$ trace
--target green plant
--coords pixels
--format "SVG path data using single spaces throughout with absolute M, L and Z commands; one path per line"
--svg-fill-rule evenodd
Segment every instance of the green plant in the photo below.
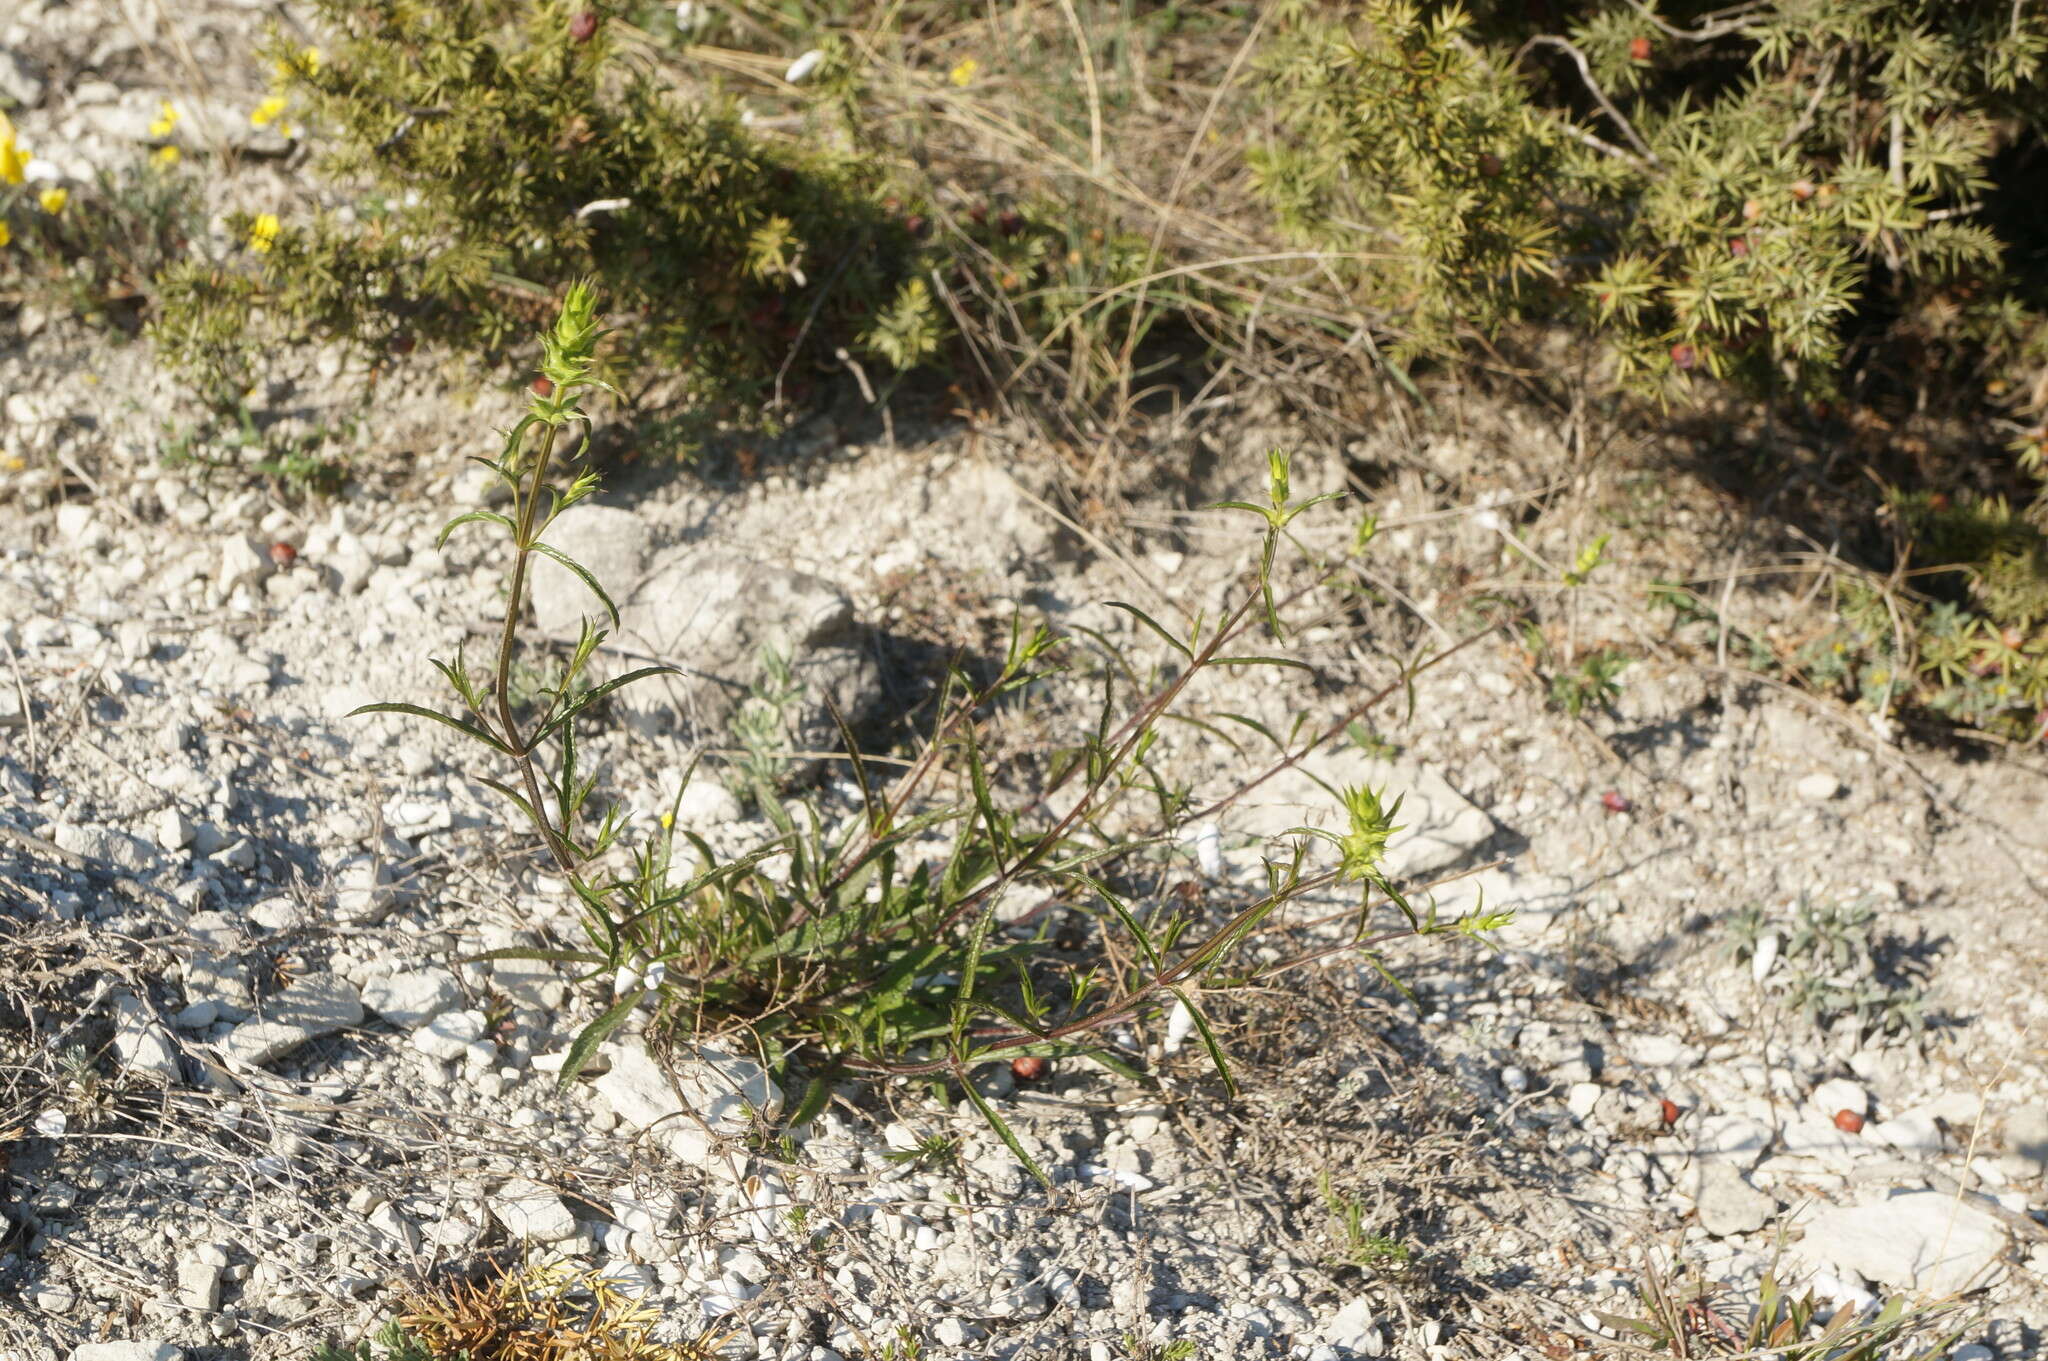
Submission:
M 1332 1223 L 1338 1263 L 1376 1270 L 1398 1270 L 1407 1266 L 1411 1258 L 1411 1248 L 1398 1239 L 1368 1227 L 1366 1208 L 1362 1201 L 1337 1191 L 1326 1170 L 1319 1176 L 1319 1193 Z
M 1741 963 L 1753 958 L 1763 937 L 1769 929 L 1764 909 L 1759 905 L 1751 903 L 1734 910 L 1724 928 L 1723 951 L 1731 963 Z
M 666 398 L 720 414 L 776 396 L 798 350 L 826 357 L 843 345 L 917 362 L 924 343 L 912 340 L 915 240 L 880 204 L 875 170 L 818 143 L 770 142 L 748 132 L 731 102 L 713 90 L 684 93 L 659 77 L 641 38 L 595 4 L 601 22 L 587 35 L 571 21 L 581 5 L 479 0 L 420 6 L 400 0 L 324 0 L 314 7 L 322 55 L 277 40 L 278 100 L 317 133 L 323 174 L 353 193 L 349 211 L 234 213 L 227 224 L 248 247 L 231 266 L 176 265 L 165 272 L 155 336 L 169 358 L 226 391 L 245 388 L 271 335 L 308 333 L 345 341 L 374 356 L 426 342 L 489 355 L 524 339 L 570 280 L 590 276 L 634 322 L 610 356 L 614 379 L 662 383 Z M 874 325 L 889 339 L 861 340 Z
M 81 1045 L 67 1045 L 57 1056 L 56 1094 L 66 1118 L 89 1130 L 113 1117 L 120 1095 L 119 1084 L 102 1071 L 92 1051 Z
M 1775 921 L 1754 904 L 1735 912 L 1725 928 L 1724 951 L 1733 963 L 1753 958 L 1766 935 L 1783 940 L 1784 1003 L 1818 1027 L 1845 1019 L 1853 1022 L 1860 1034 L 1922 1034 L 1928 1021 L 1923 991 L 1911 975 L 1910 966 L 1899 966 L 1889 958 L 1900 950 L 1898 942 L 1881 941 L 1876 935 L 1879 917 L 1871 902 L 1860 901 L 1829 904 L 1801 903 L 1788 921 Z
M 912 1165 L 929 1168 L 957 1168 L 960 1150 L 958 1138 L 942 1133 L 934 1133 L 914 1147 L 885 1153 L 885 1160 L 893 1164 Z
M 2016 357 L 2040 340 L 2037 320 L 2002 268 L 2000 235 L 1982 216 L 1994 156 L 2039 110 L 2038 74 L 2048 53 L 2048 20 L 1987 0 L 1926 7 L 1900 0 L 1845 7 L 1781 0 L 1668 19 L 1645 6 L 1594 0 L 1560 6 L 1563 33 L 1541 16 L 1384 0 L 1343 8 L 1291 0 L 1261 64 L 1281 132 L 1253 153 L 1260 190 L 1290 230 L 1339 253 L 1333 264 L 1412 352 L 1439 352 L 1462 336 L 1529 316 L 1570 316 L 1608 337 L 1623 376 L 1649 381 L 1708 374 L 1831 390 L 1857 325 L 1890 325 L 1965 363 L 1970 347 Z
M 1675 1271 L 1653 1254 L 1639 1274 L 1636 1289 L 1641 1313 L 1633 1317 L 1599 1313 L 1601 1323 L 1639 1338 L 1658 1353 L 1675 1357 L 1752 1356 L 1769 1355 L 1784 1361 L 1884 1361 L 1905 1356 L 1942 1361 L 1969 1331 L 1970 1321 L 1944 1330 L 1941 1325 L 1956 1315 L 1954 1307 L 1921 1307 L 1895 1295 L 1873 1309 L 1831 1308 L 1811 1291 L 1799 1296 L 1787 1292 L 1775 1263 L 1763 1275 L 1756 1304 L 1744 1311 L 1726 1302 L 1727 1287 L 1710 1278 L 1706 1268 L 1696 1266 Z
M 348 444 L 355 433 L 350 422 L 337 427 L 323 423 L 300 433 L 284 434 L 260 426 L 245 396 L 221 395 L 201 418 L 186 423 L 166 424 L 159 457 L 167 469 L 198 469 L 204 482 L 218 475 L 266 477 L 282 491 L 297 497 L 338 494 L 348 479 L 348 461 L 328 454 L 329 447 Z
M 1190 1361 L 1198 1355 L 1198 1344 L 1191 1338 L 1180 1338 L 1156 1344 L 1134 1334 L 1126 1333 L 1121 1341 L 1127 1361 Z
M 761 672 L 734 713 L 731 723 L 733 735 L 742 753 L 735 763 L 737 793 L 750 800 L 757 799 L 761 791 L 775 789 L 789 765 L 789 759 L 781 753 L 787 748 L 791 710 L 803 694 L 792 674 L 787 660 L 773 648 L 763 648 L 760 658 Z
M 312 1354 L 312 1361 L 441 1361 L 429 1347 L 405 1331 L 396 1320 L 388 1320 L 372 1338 L 359 1341 L 351 1348 L 329 1341 L 317 1346 Z
M 1709 375 L 1827 420 L 1848 395 L 1863 428 L 1887 432 L 1919 410 L 1953 413 L 1993 438 L 1918 465 L 1890 508 L 1900 574 L 1970 601 L 2007 654 L 1934 685 L 1915 669 L 1913 619 L 1926 602 L 1900 604 L 1881 635 L 1849 627 L 1808 656 L 1820 685 L 1839 686 L 1883 714 L 1903 705 L 2028 742 L 2048 736 L 2048 540 L 2044 540 L 2048 338 L 2033 222 L 2017 205 L 2039 196 L 2030 173 L 2014 169 L 2040 145 L 2048 18 L 1987 0 L 1928 7 L 1906 0 L 1844 6 L 1781 0 L 1727 7 L 1585 0 L 1533 9 L 1421 5 L 1405 0 L 1339 6 L 1290 0 L 1259 62 L 1274 128 L 1249 154 L 1257 191 L 1295 241 L 1319 249 L 1397 363 L 1456 355 L 1467 342 L 1531 322 L 1565 322 L 1604 341 L 1615 382 L 1663 401 L 1700 393 Z M 1575 679 L 1560 700 L 1592 697 Z
M 1931 600 L 1850 577 L 1836 585 L 1836 625 L 1799 648 L 1798 663 L 1811 683 L 1835 691 L 1878 714 L 1914 710 L 2029 743 L 2048 739 L 2048 627 L 2040 627 L 2021 595 L 2001 603 L 2012 612 L 2001 616 L 1976 613 L 1950 600 Z M 2021 623 L 1997 623 L 2000 617 Z
M 1575 668 L 1551 676 L 1549 690 L 1551 702 L 1576 717 L 1588 708 L 1605 708 L 1621 693 L 1617 678 L 1632 660 L 1619 650 L 1607 649 L 1584 656 Z
M 588 621 L 558 684 L 522 722 L 509 694 L 530 565 L 538 554 L 572 571 L 612 615 L 601 583 L 541 538 L 557 513 L 594 491 L 598 478 L 560 443 L 589 425 L 581 400 L 598 387 L 595 294 L 578 283 L 543 340 L 546 396 L 536 391 L 491 468 L 510 491 L 510 510 L 471 509 L 448 522 L 442 537 L 470 524 L 497 527 L 513 546 L 496 664 L 474 676 L 462 658 L 434 663 L 462 705 L 457 715 L 406 702 L 379 702 L 356 712 L 411 715 L 450 727 L 510 767 L 510 780 L 477 775 L 525 817 L 579 902 L 588 941 L 576 949 L 496 951 L 577 965 L 614 982 L 614 1000 L 573 1042 L 562 1071 L 566 1082 L 642 1003 L 653 1004 L 655 1034 L 745 1028 L 763 1052 L 804 1052 L 822 1070 L 790 1119 L 799 1125 L 823 1105 L 834 1071 L 887 1073 L 956 1083 L 1026 1166 L 1045 1175 L 969 1079 L 974 1068 L 1025 1056 L 1085 1058 L 1130 1076 L 1132 1069 L 1099 1032 L 1185 1007 L 1226 1086 L 1232 1078 L 1205 999 L 1255 985 L 1302 961 L 1267 960 L 1245 948 L 1302 894 L 1352 884 L 1359 891 L 1350 948 L 1381 969 L 1380 950 L 1392 941 L 1450 932 L 1481 940 L 1510 915 L 1481 908 L 1453 920 L 1412 905 L 1381 864 L 1394 813 L 1373 790 L 1342 790 L 1347 830 L 1295 828 L 1265 867 L 1265 886 L 1218 923 L 1177 901 L 1133 902 L 1120 875 L 1168 853 L 1179 825 L 1238 797 L 1202 809 L 1154 765 L 1155 749 L 1191 678 L 1208 669 L 1301 664 L 1243 649 L 1283 626 L 1272 571 L 1287 525 L 1317 501 L 1292 501 L 1285 456 L 1271 456 L 1266 503 L 1229 502 L 1262 524 L 1260 567 L 1219 619 L 1196 614 L 1180 636 L 1132 605 L 1116 605 L 1182 662 L 1155 690 L 1118 695 L 1118 679 L 1141 673 L 1115 649 L 1102 662 L 1102 714 L 1014 807 L 999 801 L 1014 778 L 990 756 L 988 718 L 1051 676 L 1065 645 L 1045 630 L 1013 626 L 1005 657 L 980 681 L 954 670 L 937 698 L 933 731 L 888 788 L 842 728 L 860 807 L 838 814 L 761 787 L 756 796 L 778 835 L 748 854 L 724 863 L 702 839 L 690 838 L 698 870 L 677 884 L 673 818 L 618 871 L 612 851 L 622 825 L 614 810 L 584 830 L 596 778 L 578 765 L 577 726 L 606 694 L 664 670 L 647 666 L 577 689 L 607 635 Z M 1058 896 L 1118 940 L 1115 950 L 1071 958 L 1015 933 L 995 934 L 997 906 L 1011 893 Z M 1305 739 L 1279 741 L 1283 758 L 1244 787 L 1298 760 L 1407 684 L 1405 674 Z M 1107 835 L 1103 823 L 1123 805 L 1149 800 L 1153 831 Z M 1335 847 L 1334 866 L 1310 867 L 1315 841 Z
M 29 153 L 18 147 L 11 123 L 0 113 L 0 302 L 32 302 L 79 316 L 90 322 L 134 330 L 152 302 L 154 277 L 170 263 L 187 257 L 191 244 L 206 239 L 206 213 L 198 178 L 180 167 L 157 163 L 97 169 L 91 182 L 70 186 L 28 180 L 24 173 Z
M 924 1354 L 923 1343 L 907 1325 L 897 1325 L 896 1337 L 885 1342 L 879 1355 L 880 1361 L 918 1361 Z

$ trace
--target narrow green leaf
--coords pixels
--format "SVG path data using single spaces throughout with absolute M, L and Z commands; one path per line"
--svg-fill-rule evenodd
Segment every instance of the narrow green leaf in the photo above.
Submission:
M 1133 1066 L 1103 1049 L 1097 1048 L 1082 1048 L 1077 1051 L 1078 1057 L 1096 1064 L 1117 1077 L 1136 1084 L 1147 1084 L 1150 1080 Z
M 1298 669 L 1314 674 L 1314 668 L 1298 660 L 1278 657 L 1248 656 L 1214 657 L 1206 664 L 1216 666 L 1241 666 L 1264 665 L 1285 667 Z
M 1137 943 L 1145 956 L 1148 967 L 1156 972 L 1160 967 L 1160 957 L 1149 935 L 1119 897 L 1102 882 L 1085 875 L 1077 874 L 1073 877 L 1084 883 L 1107 904 L 1126 930 Z
M 985 999 L 980 1005 L 989 1012 L 1024 1034 L 1043 1037 L 1046 1028 L 1044 1024 L 999 1003 Z M 1003 1047 L 1000 1051 L 1014 1054 L 1059 1052 L 1055 1049 L 1042 1045 L 1031 1045 L 1022 1047 L 1010 1046 Z M 969 1057 L 968 1062 L 972 1064 L 986 1057 L 989 1050 Z
M 516 754 L 494 734 L 472 722 L 417 705 L 392 702 L 381 702 L 358 707 L 346 716 L 352 717 L 373 713 L 398 713 L 433 720 L 464 733 L 506 755 Z
M 1171 989 L 1173 994 L 1186 1008 L 1214 1066 L 1225 1085 L 1226 1094 L 1234 1098 L 1239 1091 L 1223 1052 L 1205 1016 L 1187 997 L 1183 989 Z
M 546 724 L 535 737 L 536 742 L 549 736 L 610 693 L 643 679 L 660 674 L 684 674 L 679 668 L 663 665 L 656 665 L 639 668 L 594 686 L 580 695 Z
M 524 794 L 504 783 L 489 777 L 475 776 L 478 782 L 498 793 L 516 806 L 532 822 L 538 824 L 539 820 L 533 807 Z
M 444 546 L 454 530 L 464 524 L 474 522 L 486 522 L 500 525 L 509 530 L 516 528 L 508 517 L 498 512 L 478 509 L 466 512 L 455 517 L 446 523 L 441 530 L 436 542 L 437 549 Z
M 478 455 L 469 455 L 467 460 L 483 466 L 492 471 L 510 488 L 517 489 L 517 479 L 504 463 Z
M 595 952 L 560 949 L 552 949 L 533 947 L 503 947 L 461 957 L 455 961 L 462 964 L 483 963 L 501 960 L 519 960 L 586 965 L 601 968 L 607 961 Z
M 1147 613 L 1128 603 L 1119 601 L 1106 601 L 1106 605 L 1111 608 L 1125 611 L 1149 628 L 1192 663 L 1195 655 L 1186 645 L 1172 635 Z
M 429 658 L 430 662 L 444 677 L 456 693 L 473 712 L 479 712 L 483 709 L 482 698 L 463 666 L 458 652 L 458 662 L 454 666 L 437 658 Z
M 971 1001 L 980 964 L 983 947 L 996 916 L 995 911 L 1000 894 L 991 897 L 978 915 L 968 941 L 958 999 L 963 1003 Z
M 551 546 L 540 541 L 531 545 L 531 550 L 542 554 L 569 570 L 595 595 L 604 606 L 615 628 L 621 625 L 618 610 L 607 593 L 588 569 Z
M 639 988 L 614 1004 L 580 1032 L 567 1051 L 557 1083 L 565 1088 L 589 1062 L 600 1044 L 623 1024 L 642 1000 L 649 994 L 649 989 Z
M 1388 969 L 1377 954 L 1369 951 L 1363 953 L 1365 959 L 1386 983 L 1397 991 L 1413 1006 L 1420 1010 L 1420 1002 L 1411 989 Z
M 1287 749 L 1286 741 L 1265 724 L 1251 717 L 1231 711 L 1222 711 L 1215 714 L 1216 719 L 1230 721 L 1247 728 L 1263 737 L 1279 751 L 1285 753 Z
M 1007 828 L 995 807 L 974 727 L 970 724 L 963 731 L 963 745 L 967 755 L 972 793 L 977 808 L 988 832 L 994 853 L 1004 862 L 1014 859 L 1015 849 Z
M 861 796 L 871 835 L 880 835 L 885 829 L 888 816 L 887 803 L 877 801 L 867 767 L 850 726 L 838 704 L 827 693 L 824 697 L 824 703 L 849 759 L 855 781 Z
M 1290 522 L 1301 514 L 1315 506 L 1331 501 L 1342 499 L 1346 493 L 1340 492 L 1330 492 L 1317 495 L 1287 508 L 1282 523 Z
M 963 1090 L 982 1116 L 1012 1153 L 1040 1183 L 1049 1190 L 1052 1185 L 1050 1178 L 1026 1150 L 1011 1128 L 976 1089 L 971 1080 L 962 1080 Z
M 1380 367 L 1393 378 L 1396 383 L 1408 396 L 1428 413 L 1433 414 L 1433 409 L 1405 368 L 1381 356 L 1377 356 Z
M 1202 718 L 1167 711 L 1158 715 L 1162 720 L 1181 723 L 1204 732 L 1230 748 L 1234 754 L 1244 758 L 1247 754 L 1242 744 L 1215 723 Z
M 827 1074 L 814 1075 L 807 1083 L 803 1095 L 785 1122 L 785 1128 L 792 1129 L 799 1128 L 813 1120 L 824 1111 L 832 1096 L 832 1085 Z
M 575 793 L 575 782 L 577 758 L 573 722 L 563 723 L 560 729 L 560 759 L 559 778 L 556 790 L 558 813 L 558 824 L 566 835 L 572 827 L 576 802 Z

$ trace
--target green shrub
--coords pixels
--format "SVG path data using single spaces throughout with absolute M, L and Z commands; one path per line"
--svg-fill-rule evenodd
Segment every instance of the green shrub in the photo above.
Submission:
M 1632 0 L 1565 4 L 1563 32 L 1499 6 L 1484 25 L 1459 6 L 1376 0 L 1360 7 L 1291 2 L 1261 62 L 1279 133 L 1252 160 L 1264 195 L 1290 231 L 1339 252 L 1353 291 L 1413 350 L 1441 352 L 1462 335 L 1527 318 L 1572 318 L 1609 339 L 1623 379 L 1652 383 L 1703 373 L 1811 393 L 1838 388 L 1850 343 L 1879 331 L 1964 371 L 2042 358 L 2033 282 L 2006 274 L 2004 242 L 1985 219 L 1995 157 L 2040 125 L 2048 17 L 1989 0 L 1929 6 L 1909 0 L 1779 0 L 1710 13 L 1707 4 L 1674 4 L 1669 19 Z
M 378 353 L 426 342 L 466 353 L 498 353 L 532 333 L 570 279 L 591 276 L 633 321 L 613 355 L 617 372 L 711 411 L 764 396 L 799 345 L 814 357 L 848 344 L 915 364 L 932 343 L 917 327 L 916 243 L 902 222 L 882 208 L 876 171 L 849 153 L 754 137 L 718 92 L 671 89 L 602 6 L 475 0 L 426 5 L 397 0 L 318 0 L 314 15 L 322 50 L 275 49 L 284 114 L 317 131 L 321 172 L 348 201 L 318 213 L 237 214 L 228 226 L 249 247 L 231 270 L 186 266 L 165 277 L 158 340 L 218 390 L 241 391 L 257 333 L 338 338 Z
M 1468 10 L 1393 0 L 1337 6 L 1287 3 L 1259 67 L 1275 103 L 1274 135 L 1251 153 L 1257 188 L 1286 231 L 1333 254 L 1332 267 L 1402 359 L 1453 355 L 1466 339 L 1532 321 L 1569 323 L 1606 341 L 1615 382 L 1668 400 L 1720 377 L 1763 396 L 1927 412 L 1975 425 L 1973 457 L 2007 442 L 2019 459 L 1893 466 L 1908 483 L 1892 497 L 1894 560 L 1924 596 L 1892 589 L 1877 620 L 1845 608 L 1841 629 L 1801 655 L 1809 676 L 1887 711 L 1908 704 L 2033 740 L 2048 696 L 2048 499 L 2040 488 L 2046 330 L 2037 215 L 2023 206 L 2042 192 L 2021 154 L 2040 150 L 2048 17 L 1993 0 L 1927 5 L 1910 0 L 1771 0 L 1729 8 L 1619 0 Z M 1981 490 L 1949 496 L 1945 479 L 1967 477 Z

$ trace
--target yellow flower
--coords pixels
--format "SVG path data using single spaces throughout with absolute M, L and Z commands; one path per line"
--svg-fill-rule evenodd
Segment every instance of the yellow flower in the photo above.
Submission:
M 16 185 L 23 183 L 29 155 L 18 148 L 13 127 L 4 114 L 0 114 L 0 183 Z
M 964 88 L 973 81 L 979 69 L 979 61 L 969 56 L 960 61 L 950 72 L 949 79 L 955 87 Z
M 249 249 L 257 253 L 267 253 L 272 249 L 280 229 L 280 222 L 276 215 L 269 213 L 262 213 L 257 216 L 251 224 L 248 240 Z
M 287 105 L 287 99 L 277 96 L 271 96 L 262 101 L 250 115 L 250 125 L 259 128 L 265 127 L 276 121 Z
M 61 186 L 50 186 L 40 192 L 38 200 L 44 211 L 53 215 L 60 214 L 68 203 L 69 193 L 68 189 Z
M 0 220 L 0 248 L 4 248 L 11 243 L 11 228 L 4 220 Z
M 171 135 L 179 119 L 179 114 L 169 102 L 163 102 L 158 117 L 149 127 L 150 136 L 155 139 L 162 139 Z
M 318 49 L 308 46 L 291 56 L 277 60 L 274 64 L 274 71 L 280 81 L 299 75 L 310 76 L 317 75 L 321 68 L 321 55 Z
M 177 163 L 181 157 L 180 148 L 174 145 L 167 145 L 156 150 L 152 156 L 152 161 L 160 167 L 167 168 Z

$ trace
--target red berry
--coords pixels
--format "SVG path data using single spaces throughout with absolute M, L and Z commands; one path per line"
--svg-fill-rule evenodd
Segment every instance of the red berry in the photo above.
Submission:
M 1833 1118 L 1834 1125 L 1841 1131 L 1852 1134 L 1858 1134 L 1862 1131 L 1865 1121 L 1863 1115 L 1851 1109 L 1844 1109 L 1837 1111 Z
M 911 214 L 904 219 L 903 224 L 906 231 L 913 237 L 921 238 L 925 233 L 927 225 L 927 219 L 921 214 Z
M 1813 197 L 1816 191 L 1813 183 L 1805 178 L 1792 183 L 1789 189 L 1796 199 L 1802 202 Z
M 1689 371 L 1694 368 L 1697 362 L 1697 352 L 1691 344 L 1681 342 L 1672 346 L 1669 352 L 1675 367 L 1682 371 Z
M 599 22 L 598 15 L 593 10 L 583 10 L 572 16 L 569 25 L 569 33 L 573 40 L 579 43 L 586 42 L 595 35 Z
M 1048 1061 L 1042 1056 L 1024 1056 L 1013 1060 L 1011 1066 L 1012 1075 L 1017 1081 L 1024 1082 L 1036 1081 L 1045 1075 L 1049 1067 Z
M 1632 803 L 1627 797 L 1617 791 L 1610 790 L 1601 794 L 1601 803 L 1608 812 L 1617 814 L 1629 812 L 1632 808 Z
M 1750 247 L 1746 237 L 1734 237 L 1729 242 L 1729 250 L 1732 256 L 1740 259 L 1749 255 Z
M 1637 36 L 1630 41 L 1629 52 L 1632 61 L 1643 62 L 1649 60 L 1652 52 L 1652 42 L 1647 36 Z
M 294 563 L 298 555 L 296 548 L 288 542 L 278 541 L 269 545 L 268 554 L 271 560 L 277 567 L 288 568 Z
M 550 379 L 544 376 L 534 379 L 530 389 L 537 395 L 543 398 L 551 397 L 555 386 Z
M 1668 1128 L 1675 1125 L 1681 1116 L 1681 1108 L 1669 1098 L 1661 1099 L 1660 1112 L 1663 1124 Z
M 1486 178 L 1494 178 L 1499 176 L 1504 168 L 1504 164 L 1500 157 L 1492 152 L 1481 153 L 1478 162 L 1479 173 Z

